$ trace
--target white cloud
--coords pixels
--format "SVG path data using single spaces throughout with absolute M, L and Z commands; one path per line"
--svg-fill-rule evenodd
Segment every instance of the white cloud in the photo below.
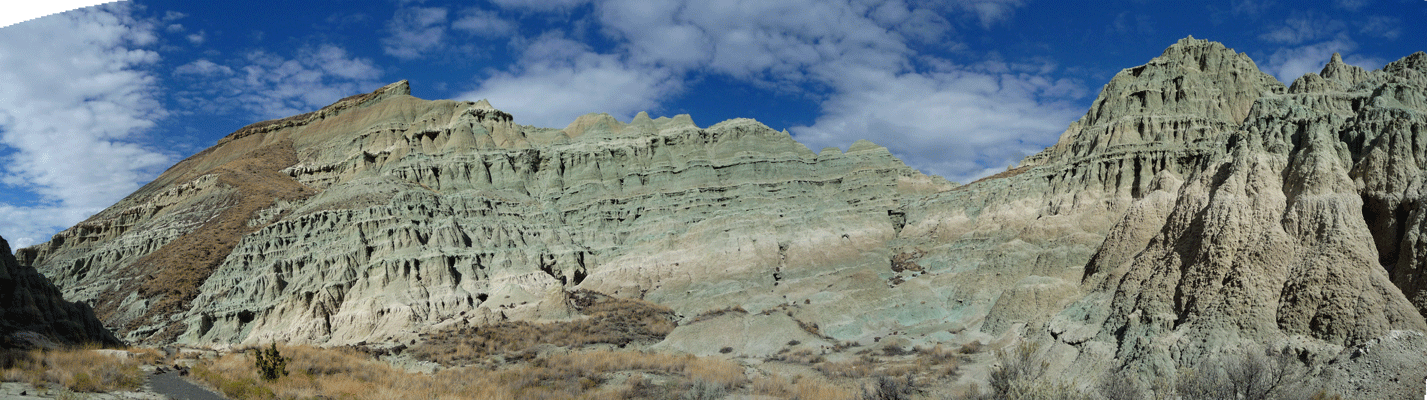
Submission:
M 1380 16 L 1374 16 L 1367 19 L 1360 28 L 1360 33 L 1371 36 L 1380 37 L 1391 40 L 1394 40 L 1401 36 L 1401 29 L 1402 23 L 1400 18 Z
M 46 240 L 51 233 L 75 223 L 119 200 L 149 180 L 175 159 L 172 155 L 139 143 L 143 133 L 167 114 L 157 100 L 156 80 L 145 70 L 159 60 L 159 54 L 142 48 L 156 43 L 155 22 L 134 19 L 123 3 L 69 12 L 6 28 L 0 38 L 0 89 L 0 143 L 13 152 L 4 158 L 0 181 L 14 190 L 37 194 L 36 202 L 21 204 L 0 204 L 0 217 L 9 222 L 0 226 L 0 234 L 18 248 Z
M 187 35 L 186 38 L 190 43 L 195 45 L 199 45 L 203 44 L 206 40 L 206 32 L 202 31 L 194 34 Z
M 1282 24 L 1259 36 L 1260 39 L 1265 41 L 1292 45 L 1325 38 L 1332 36 L 1337 32 L 1343 29 L 1344 25 L 1341 21 L 1333 20 L 1323 16 L 1314 14 L 1308 14 L 1289 18 Z
M 1231 10 L 1233 14 L 1255 16 L 1273 7 L 1276 3 L 1272 0 L 1235 0 L 1231 2 Z
M 588 46 L 555 35 L 547 35 L 536 40 L 526 50 L 525 55 L 513 71 L 499 73 L 481 83 L 479 88 L 457 97 L 470 100 L 487 99 L 496 107 L 513 115 L 517 123 L 540 126 L 562 128 L 580 115 L 597 112 L 608 113 L 627 121 L 636 112 L 656 109 L 660 101 L 681 90 L 681 84 L 669 70 L 631 65 L 614 55 L 594 53 Z
M 489 0 L 501 7 L 511 9 L 521 9 L 535 11 L 551 11 L 566 10 L 588 3 L 588 0 Z
M 190 75 L 208 76 L 227 75 L 232 75 L 233 71 L 231 68 L 214 63 L 206 59 L 202 59 L 180 66 L 175 69 L 175 74 Z
M 180 103 L 186 107 L 217 114 L 235 112 L 244 112 L 258 118 L 280 118 L 316 110 L 346 96 L 371 91 L 381 86 L 381 71 L 369 60 L 350 56 L 343 48 L 331 45 L 324 45 L 319 47 L 303 49 L 292 59 L 264 51 L 256 51 L 223 66 L 203 58 L 175 69 L 175 75 L 193 79 L 191 86 L 199 88 L 194 91 L 177 93 Z
M 501 18 L 494 12 L 486 10 L 476 9 L 471 9 L 462 12 L 462 17 L 452 23 L 452 28 L 475 34 L 484 37 L 501 37 L 510 35 L 516 31 L 516 27 L 514 23 Z
M 389 35 L 381 40 L 383 51 L 389 55 L 408 60 L 418 58 L 424 54 L 441 48 L 445 37 L 446 25 L 448 11 L 444 8 L 434 7 L 412 7 L 399 9 L 393 19 L 388 22 L 387 28 Z
M 1338 7 L 1352 11 L 1356 11 L 1364 7 L 1371 2 L 1368 0 L 1336 0 L 1335 3 Z
M 868 139 L 887 148 L 914 167 L 964 183 L 997 172 L 1054 142 L 1058 136 L 1083 110 L 1060 100 L 1082 96 L 1086 93 L 1080 84 L 1064 80 L 1054 80 L 1028 73 L 990 73 L 966 69 L 929 73 L 892 74 L 877 70 L 863 69 L 844 72 L 861 80 L 854 88 L 837 94 L 823 104 L 823 115 L 811 126 L 790 128 L 795 138 L 815 151 L 825 147 L 845 148 L 855 139 Z
M 559 127 L 587 112 L 609 112 L 623 119 L 636 111 L 654 109 L 681 90 L 683 80 L 692 74 L 715 73 L 760 86 L 803 92 L 821 100 L 821 114 L 811 126 L 791 127 L 797 139 L 816 150 L 826 146 L 845 148 L 858 139 L 871 139 L 890 149 L 916 168 L 963 181 L 993 173 L 1053 143 L 1069 122 L 1082 112 L 1064 101 L 1084 96 L 1087 91 L 1079 83 L 1051 78 L 1054 65 L 960 64 L 915 52 L 908 43 L 915 41 L 943 43 L 952 25 L 939 15 L 949 10 L 986 26 L 1008 19 L 1023 1 L 966 0 L 947 3 L 908 2 L 901 0 L 861 1 L 649 0 L 608 0 L 594 3 L 600 32 L 616 42 L 614 54 L 598 54 L 568 39 L 548 37 L 525 49 L 521 65 L 487 79 L 463 99 L 487 98 L 523 123 Z M 525 3 L 498 2 L 505 6 L 532 8 Z
M 1009 19 L 1016 9 L 1024 5 L 1024 0 L 962 0 L 949 3 L 965 10 L 974 12 L 979 19 L 982 26 L 989 28 L 990 26 L 1003 21 Z
M 1333 53 L 1340 53 L 1345 63 L 1359 66 L 1369 70 L 1378 68 L 1386 63 L 1382 60 L 1375 58 L 1358 56 L 1350 53 L 1357 48 L 1357 44 L 1342 34 L 1330 40 L 1294 47 L 1281 48 L 1270 55 L 1262 68 L 1286 84 L 1290 84 L 1296 79 L 1309 72 L 1319 72 L 1330 59 Z

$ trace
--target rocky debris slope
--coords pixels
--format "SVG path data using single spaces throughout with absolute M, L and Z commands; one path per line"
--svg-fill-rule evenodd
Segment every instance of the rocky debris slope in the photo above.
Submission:
M 120 343 L 101 323 L 90 308 L 84 304 L 65 301 L 57 287 L 33 268 L 22 266 L 16 261 L 7 242 L 0 237 L 0 347 L 29 347 L 54 344 L 89 344 L 116 345 Z

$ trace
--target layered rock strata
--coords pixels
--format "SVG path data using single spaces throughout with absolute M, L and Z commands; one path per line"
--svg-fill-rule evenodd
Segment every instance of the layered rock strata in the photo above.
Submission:
M 1427 329 L 1426 235 L 1421 198 L 1427 54 L 1418 53 L 1373 72 L 1346 65 L 1336 55 L 1323 70 L 1284 86 L 1246 57 L 1215 42 L 1186 38 L 1146 64 L 1121 71 L 1106 85 L 1084 117 L 1071 124 L 1055 145 L 1000 174 L 962 186 L 916 172 L 870 141 L 814 153 L 782 133 L 750 120 L 730 120 L 701 129 L 687 116 L 653 119 L 642 113 L 626 124 L 605 115 L 586 115 L 562 129 L 523 126 L 487 103 L 416 100 L 403 81 L 298 117 L 249 125 L 175 167 L 120 203 L 19 256 L 54 277 L 69 295 L 97 303 L 101 315 L 131 340 L 227 343 L 282 341 L 334 344 L 409 341 L 421 330 L 498 321 L 572 318 L 564 292 L 586 289 L 668 305 L 685 319 L 657 348 L 703 353 L 714 351 L 708 338 L 731 335 L 750 339 L 717 344 L 743 355 L 762 356 L 781 348 L 757 339 L 771 334 L 829 348 L 849 342 L 907 344 L 1038 341 L 1056 369 L 1075 374 L 1123 367 L 1158 376 L 1246 346 L 1289 346 L 1326 379 L 1367 388 L 1353 371 L 1414 362 L 1415 358 L 1385 358 L 1363 349 L 1412 347 Z M 696 314 L 736 307 L 746 312 L 700 321 Z
M 605 115 L 586 115 L 562 130 L 521 126 L 485 102 L 426 101 L 412 98 L 404 81 L 306 115 L 248 126 L 183 162 L 117 206 L 23 254 L 26 259 L 61 277 L 74 295 L 95 300 L 111 323 L 122 326 L 128 338 L 212 343 L 270 341 L 349 343 L 410 338 L 423 327 L 448 322 L 551 317 L 541 306 L 552 292 L 578 287 L 668 304 L 690 314 L 721 304 L 786 302 L 777 287 L 807 277 L 830 281 L 842 271 L 888 262 L 882 243 L 896 235 L 901 200 L 950 188 L 951 184 L 907 168 L 882 147 L 863 141 L 848 150 L 813 153 L 787 135 L 750 120 L 734 120 L 699 129 L 687 116 L 653 119 L 641 114 L 627 125 Z M 154 281 L 196 290 L 142 291 Z

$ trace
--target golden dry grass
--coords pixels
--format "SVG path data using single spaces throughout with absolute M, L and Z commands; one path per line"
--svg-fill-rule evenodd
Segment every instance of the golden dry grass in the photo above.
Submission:
M 11 382 L 22 382 L 37 386 L 63 387 L 71 391 L 96 393 L 126 390 L 137 390 L 145 383 L 145 374 L 138 366 L 157 359 L 146 356 L 124 359 L 95 352 L 92 347 L 58 350 L 0 350 L 0 380 Z
M 638 398 L 657 386 L 660 393 L 678 395 L 692 387 L 694 382 L 706 382 L 729 388 L 740 388 L 748 384 L 741 366 L 725 360 L 629 351 L 601 351 L 574 353 L 537 358 L 531 362 L 495 370 L 472 367 L 448 369 L 432 374 L 406 372 L 352 349 L 319 349 L 308 347 L 280 347 L 282 354 L 293 359 L 288 363 L 290 375 L 271 381 L 259 380 L 251 356 L 245 353 L 237 353 L 206 361 L 194 368 L 192 375 L 233 399 L 292 399 L 316 397 L 350 399 L 612 399 Z M 654 386 L 646 380 L 633 379 L 623 384 L 613 384 L 611 379 L 620 374 L 657 376 L 667 382 Z
M 248 156 L 201 172 L 217 174 L 220 185 L 236 189 L 237 193 L 226 200 L 228 204 L 218 217 L 135 261 L 126 270 L 139 275 L 136 280 L 126 280 L 119 292 L 137 292 L 141 298 L 156 298 L 141 317 L 129 320 L 123 330 L 131 330 L 149 322 L 153 316 L 172 314 L 187 307 L 197 295 L 200 287 L 237 245 L 243 236 L 262 228 L 246 225 L 258 211 L 271 207 L 277 200 L 294 200 L 308 197 L 315 192 L 279 171 L 298 162 L 290 140 L 282 140 L 252 150 Z M 101 319 L 110 320 L 120 312 L 121 301 L 126 296 L 101 296 L 102 300 L 94 309 Z M 169 342 L 187 328 L 186 323 L 171 323 L 151 341 L 162 343 Z M 189 173 L 194 179 L 198 173 Z
M 773 376 L 755 379 L 751 385 L 753 394 L 788 399 L 855 399 L 859 393 L 855 388 L 843 385 L 836 384 L 822 377 L 813 377 L 795 376 L 788 378 L 781 376 Z

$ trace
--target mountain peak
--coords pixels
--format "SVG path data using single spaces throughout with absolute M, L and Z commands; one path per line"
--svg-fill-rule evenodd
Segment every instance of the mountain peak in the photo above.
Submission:
M 1066 131 L 1056 145 L 1026 160 L 1023 165 L 1037 165 L 1046 160 L 1064 157 L 1081 157 L 1109 151 L 1114 146 L 1158 143 L 1177 146 L 1226 131 L 1246 118 L 1253 103 L 1266 92 L 1281 93 L 1287 89 L 1272 76 L 1261 71 L 1249 57 L 1219 43 L 1190 36 L 1176 42 L 1146 64 L 1123 70 L 1107 83 L 1089 111 Z M 1181 131 L 1174 126 L 1197 126 L 1189 131 Z
M 1369 73 L 1362 68 L 1344 63 L 1340 54 L 1335 52 L 1331 57 L 1330 61 L 1326 64 L 1319 74 L 1322 77 L 1329 80 L 1336 81 L 1343 85 L 1345 89 L 1349 89 L 1363 80 L 1368 78 Z

